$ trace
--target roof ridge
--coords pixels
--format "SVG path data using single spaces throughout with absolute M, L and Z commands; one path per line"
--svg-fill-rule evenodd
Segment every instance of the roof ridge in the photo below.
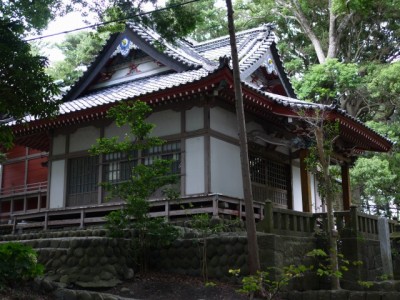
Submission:
M 157 41 L 161 42 L 162 44 L 167 50 L 163 52 L 167 55 L 175 59 L 176 59 L 175 54 L 179 55 L 186 60 L 191 62 L 194 67 L 200 67 L 206 62 L 198 57 L 194 57 L 190 55 L 186 52 L 181 47 L 177 47 L 169 42 L 158 33 L 151 28 L 145 25 L 141 24 L 137 22 L 127 22 L 127 26 L 132 30 L 137 32 L 136 33 L 153 45 Z M 146 39 L 143 34 L 147 34 L 153 40 Z M 180 46 L 187 48 L 187 46 L 180 42 Z M 181 40 L 179 38 L 178 42 Z
M 239 31 L 235 33 L 236 37 L 243 35 L 246 35 L 250 33 L 260 31 L 273 30 L 275 27 L 276 26 L 272 23 L 265 23 L 257 27 L 240 31 Z M 207 41 L 198 42 L 194 40 L 196 44 L 192 45 L 195 47 L 204 46 L 202 45 L 209 44 L 215 42 L 224 40 L 229 38 L 229 35 L 226 35 L 212 39 L 206 40 Z

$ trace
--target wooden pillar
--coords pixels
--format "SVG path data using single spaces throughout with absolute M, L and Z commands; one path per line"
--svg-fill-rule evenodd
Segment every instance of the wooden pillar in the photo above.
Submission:
M 350 182 L 349 169 L 349 168 L 348 164 L 341 165 L 342 188 L 343 206 L 343 210 L 346 211 L 350 210 L 351 202 Z
M 301 184 L 302 204 L 303 208 L 303 212 L 312 212 L 312 200 L 311 196 L 310 179 L 309 172 L 307 171 L 305 159 L 307 158 L 308 152 L 308 151 L 304 149 L 300 151 L 300 170 Z

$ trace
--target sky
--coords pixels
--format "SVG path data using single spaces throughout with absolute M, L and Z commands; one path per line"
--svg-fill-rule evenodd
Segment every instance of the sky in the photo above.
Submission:
M 88 24 L 84 23 L 80 12 L 72 12 L 62 17 L 58 17 L 57 19 L 53 21 L 48 24 L 47 29 L 42 32 L 41 36 L 43 36 L 61 32 L 71 30 L 78 28 L 87 26 Z M 63 56 L 60 50 L 54 48 L 50 48 L 46 46 L 43 50 L 44 54 L 50 59 L 50 63 L 58 61 L 63 60 Z M 52 37 L 43 39 L 44 42 L 51 44 L 62 42 L 64 39 L 66 34 L 63 34 Z M 154 9 L 154 6 L 150 3 L 144 5 L 143 9 L 149 11 Z M 96 23 L 94 18 L 89 16 L 84 19 L 92 24 Z M 165 5 L 165 0 L 158 0 L 158 5 Z
M 58 18 L 55 20 L 49 23 L 47 29 L 42 32 L 41 36 L 43 36 L 61 32 L 70 30 L 82 27 L 87 26 L 84 22 L 79 12 L 74 12 L 66 15 L 66 16 Z M 44 54 L 49 57 L 50 62 L 58 61 L 63 59 L 63 56 L 60 50 L 54 48 L 44 47 Z M 53 44 L 61 42 L 65 39 L 65 34 L 61 34 L 63 35 L 58 35 L 53 37 L 42 39 L 47 43 Z

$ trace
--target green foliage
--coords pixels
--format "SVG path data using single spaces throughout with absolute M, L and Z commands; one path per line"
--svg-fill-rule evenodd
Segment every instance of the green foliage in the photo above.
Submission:
M 200 1 L 195 4 L 198 10 L 199 14 L 199 20 L 194 31 L 189 35 L 197 41 L 202 41 L 211 39 L 216 38 L 228 34 L 228 29 L 226 13 L 226 9 L 215 4 L 216 0 L 207 0 L 203 1 Z
M 367 289 L 372 287 L 375 284 L 371 281 L 366 281 L 358 280 L 357 283 L 362 287 L 367 288 Z
M 305 73 L 302 79 L 298 81 L 294 81 L 294 86 L 299 98 L 312 102 L 327 104 L 329 105 L 343 97 L 348 97 L 353 94 L 362 81 L 358 75 L 358 68 L 356 64 L 347 63 L 342 63 L 335 59 L 329 59 L 323 64 L 318 64 L 314 65 L 307 71 Z
M 153 23 L 153 27 L 160 33 L 162 37 L 171 42 L 174 42 L 177 36 L 182 37 L 189 35 L 196 27 L 196 26 L 201 20 L 202 15 L 196 4 L 185 5 L 179 6 L 186 1 L 184 0 L 170 0 L 166 2 L 166 6 L 172 6 L 172 8 L 168 10 L 161 11 L 153 13 L 150 21 Z
M 316 259 L 317 266 L 315 269 L 317 275 L 326 277 L 330 278 L 334 277 L 338 278 L 342 278 L 343 272 L 347 272 L 350 266 L 357 266 L 362 265 L 362 261 L 350 261 L 345 258 L 342 253 L 337 254 L 339 261 L 339 269 L 335 270 L 332 266 L 332 262 L 331 258 L 324 250 L 320 249 L 315 249 L 306 254 L 308 257 L 312 257 Z
M 63 42 L 53 45 L 61 51 L 65 58 L 63 61 L 56 62 L 47 69 L 47 73 L 55 79 L 59 79 L 63 80 L 63 86 L 71 86 L 82 74 L 84 69 L 91 63 L 102 47 L 109 36 L 109 32 L 91 33 L 93 32 L 78 32 L 80 33 L 68 34 Z
M 212 219 L 209 214 L 198 214 L 193 216 L 190 216 L 191 220 L 189 221 L 190 227 L 196 230 L 199 234 L 199 238 L 195 240 L 199 248 L 201 259 L 201 264 L 202 276 L 205 283 L 209 282 L 208 281 L 208 274 L 207 251 L 208 244 L 206 239 L 212 234 L 224 231 L 228 227 L 240 221 L 239 220 L 235 220 L 224 223 L 218 219 Z
M 151 248 L 166 245 L 176 238 L 178 234 L 177 229 L 160 218 L 150 218 L 149 213 L 149 204 L 148 199 L 152 193 L 168 184 L 174 184 L 178 179 L 177 175 L 171 174 L 171 161 L 159 159 L 149 165 L 139 164 L 131 169 L 129 180 L 117 183 L 105 182 L 101 184 L 107 190 L 109 199 L 122 199 L 127 203 L 123 209 L 110 213 L 107 217 L 107 225 L 113 236 L 123 236 L 123 229 L 134 230 L 133 246 L 135 257 L 135 263 L 139 264 L 142 271 L 146 271 L 148 263 L 148 253 Z M 90 151 L 92 155 L 123 152 L 128 154 L 130 165 L 134 166 L 132 154 L 134 151 L 150 149 L 151 147 L 160 145 L 164 142 L 160 138 L 150 136 L 154 125 L 146 123 L 145 118 L 152 111 L 145 102 L 137 101 L 132 103 L 123 103 L 109 110 L 108 116 L 114 119 L 118 127 L 127 126 L 127 132 L 124 138 L 116 137 L 99 139 Z M 168 195 L 177 195 L 168 190 Z
M 37 55 L 32 55 L 30 45 L 22 39 L 27 30 L 43 29 L 53 14 L 50 5 L 60 1 L 56 1 L 47 0 L 45 1 L 36 1 L 32 3 L 29 1 L 0 1 L 0 65 L 0 143 L 3 151 L 9 149 L 12 145 L 13 136 L 11 130 L 4 125 L 10 118 L 19 119 L 29 114 L 37 117 L 50 116 L 55 113 L 58 105 L 54 100 L 54 96 L 58 94 L 58 88 L 52 83 L 52 79 L 44 73 L 44 69 L 47 64 L 47 59 Z
M 387 205 L 391 203 L 397 206 L 400 202 L 400 170 L 400 154 L 398 150 L 398 146 L 400 141 L 400 123 L 396 120 L 387 123 L 370 121 L 366 124 L 378 132 L 386 136 L 396 143 L 391 153 L 383 153 L 371 155 L 366 155 L 358 159 L 350 172 L 352 189 L 359 189 L 362 204 L 363 203 L 374 202 L 382 209 L 386 210 L 385 214 L 390 216 L 390 211 L 387 210 Z
M 338 174 L 330 165 L 330 159 L 333 154 L 335 145 L 335 141 L 339 135 L 339 121 L 334 121 L 326 122 L 326 112 L 322 110 L 317 110 L 314 116 L 307 116 L 306 112 L 300 112 L 300 114 L 306 120 L 310 127 L 310 134 L 311 144 L 308 148 L 308 155 L 305 159 L 307 169 L 316 175 L 318 180 L 318 191 L 321 197 L 326 202 L 330 196 L 332 200 L 338 192 L 338 186 L 334 184 L 335 178 Z
M 18 243 L 11 242 L 0 244 L 0 289 L 1 289 L 19 284 L 23 281 L 31 280 L 32 279 L 43 274 L 44 267 L 37 262 L 37 254 L 31 247 Z
M 255 294 L 260 294 L 264 298 L 270 300 L 279 298 L 279 294 L 283 288 L 287 286 L 290 282 L 296 278 L 303 277 L 305 274 L 313 269 L 313 267 L 308 267 L 304 265 L 291 265 L 278 270 L 279 272 L 280 270 L 277 280 L 271 279 L 271 274 L 267 271 L 258 271 L 256 275 L 246 276 L 242 278 L 242 287 L 237 291 L 248 295 L 252 300 Z M 240 273 L 240 269 L 230 269 L 229 272 L 232 276 L 238 277 Z
M 373 64 L 370 69 L 365 79 L 368 93 L 370 94 L 369 107 L 373 108 L 371 117 L 376 121 L 386 121 L 394 114 L 396 109 L 398 110 L 400 106 L 400 84 L 399 80 L 400 76 L 400 61 L 389 64 Z
M 0 1 L 0 15 L 3 21 L 7 20 L 10 22 L 17 22 L 24 26 L 26 30 L 40 29 L 44 29 L 47 25 L 48 21 L 52 19 L 57 11 L 61 6 L 61 1 L 57 0 L 49 0 L 35 1 L 24 0 L 20 1 Z

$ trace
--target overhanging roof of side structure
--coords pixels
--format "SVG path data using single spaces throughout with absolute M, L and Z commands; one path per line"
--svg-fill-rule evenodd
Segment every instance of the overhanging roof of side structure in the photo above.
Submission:
M 121 101 L 139 99 L 153 105 L 159 105 L 178 101 L 183 102 L 200 93 L 211 94 L 217 89 L 221 95 L 226 95 L 226 100 L 233 102 L 233 82 L 231 68 L 228 59 L 221 59 L 221 56 L 230 56 L 229 37 L 224 37 L 200 43 L 179 41 L 174 45 L 168 43 L 152 30 L 136 24 L 128 24 L 125 33 L 113 35 L 93 63 L 65 97 L 57 117 L 53 119 L 39 119 L 29 116 L 24 119 L 22 124 L 13 124 L 17 143 L 44 150 L 49 150 L 49 142 L 48 131 L 55 129 L 105 118 L 106 112 L 110 107 Z M 355 151 L 389 151 L 392 145 L 389 140 L 367 127 L 362 123 L 336 107 L 324 106 L 297 100 L 284 69 L 275 46 L 271 25 L 264 25 L 257 28 L 237 33 L 239 56 L 245 106 L 247 111 L 265 117 L 273 115 L 281 117 L 298 117 L 299 109 L 317 110 L 323 108 L 329 111 L 329 118 L 339 120 L 341 127 L 341 137 L 348 142 Z M 119 43 L 126 37 L 133 41 L 135 49 L 140 49 L 141 60 L 131 56 L 151 71 L 133 74 L 131 72 L 118 80 L 108 79 L 100 85 L 96 83 L 98 73 L 109 70 L 112 63 L 116 64 L 115 68 L 128 65 L 115 63 L 119 56 Z M 164 46 L 162 50 L 156 45 L 161 41 Z M 118 73 L 126 70 L 119 68 Z

